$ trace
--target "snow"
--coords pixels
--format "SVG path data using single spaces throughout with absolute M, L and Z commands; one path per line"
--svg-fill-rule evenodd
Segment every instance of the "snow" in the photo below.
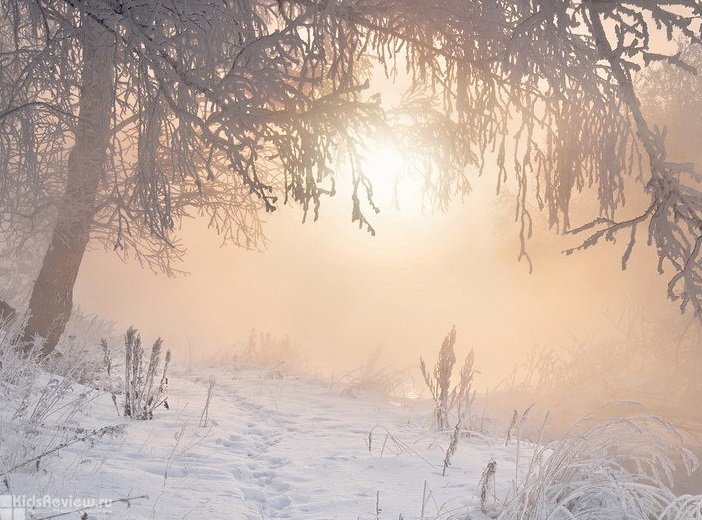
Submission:
M 326 381 L 292 377 L 268 378 L 266 371 L 208 367 L 191 374 L 177 370 L 170 376 L 170 410 L 158 409 L 154 420 L 126 422 L 117 413 L 109 393 L 100 392 L 83 407 L 74 421 L 84 427 L 125 424 L 124 434 L 87 443 L 77 443 L 42 461 L 38 472 L 33 465 L 12 475 L 13 494 L 110 499 L 147 495 L 144 499 L 89 510 L 89 518 L 149 518 L 320 519 L 421 518 L 438 518 L 465 517 L 469 508 L 477 508 L 481 474 L 490 460 L 497 460 L 496 496 L 503 500 L 511 488 L 518 446 L 513 442 L 507 448 L 503 439 L 474 436 L 461 438 L 453 463 L 442 477 L 443 461 L 450 434 L 432 432 L 430 403 L 414 399 L 397 403 L 376 394 L 360 392 L 354 398 Z M 208 427 L 199 426 L 210 374 L 217 378 Z M 529 463 L 529 452 L 522 443 L 520 461 Z M 12 413 L 9 406 L 2 405 L 3 424 Z M 60 511 L 36 509 L 37 518 Z

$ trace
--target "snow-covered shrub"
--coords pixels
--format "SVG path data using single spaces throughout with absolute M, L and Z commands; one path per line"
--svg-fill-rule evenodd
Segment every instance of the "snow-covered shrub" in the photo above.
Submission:
M 634 416 L 609 421 L 586 429 L 587 420 L 582 422 L 561 440 L 536 450 L 527 472 L 515 485 L 515 492 L 499 514 L 499 520 L 562 520 L 585 519 L 610 520 L 642 519 L 671 520 L 702 520 L 702 496 L 678 498 L 671 490 L 675 464 L 681 462 L 689 473 L 697 469 L 698 461 L 683 445 L 682 439 L 668 422 L 653 416 Z
M 13 316 L 0 319 L 0 399 L 4 401 L 17 393 L 22 384 L 26 384 L 39 370 L 34 356 L 25 356 L 19 347 L 19 335 L 22 329 L 22 323 Z
M 146 352 L 141 342 L 141 336 L 135 328 L 130 327 L 125 334 L 125 376 L 124 381 L 125 391 L 124 415 L 132 418 L 141 420 L 152 419 L 154 410 L 163 405 L 168 410 L 168 406 L 166 392 L 168 383 L 167 372 L 170 363 L 171 355 L 170 350 L 166 351 L 163 368 L 160 372 L 160 379 L 157 383 L 162 351 L 162 341 L 160 337 L 153 343 L 147 364 L 145 360 Z
M 110 385 L 109 378 L 105 378 L 105 364 L 104 351 L 101 345 L 101 339 L 114 337 L 113 323 L 102 319 L 97 316 L 85 314 L 77 305 L 73 310 L 65 331 L 56 348 L 55 355 L 51 357 L 51 362 L 47 368 L 53 373 L 67 375 L 79 383 L 102 389 L 109 389 Z
M 545 435 L 549 440 L 562 436 L 582 416 L 593 412 L 601 419 L 631 414 L 631 407 L 635 405 L 640 413 L 665 417 L 685 436 L 685 440 L 698 456 L 702 455 L 702 415 L 690 403 L 702 402 L 702 357 L 699 352 L 702 341 L 702 327 L 694 317 L 681 315 L 673 309 L 666 311 L 654 302 L 631 305 L 620 314 L 607 317 L 612 329 L 603 337 L 595 337 L 584 340 L 573 338 L 571 343 L 560 348 L 538 347 L 529 352 L 527 358 L 500 387 L 490 391 L 490 407 L 496 418 L 501 415 L 504 419 L 491 433 L 503 434 L 507 427 L 506 421 L 514 408 L 523 409 L 535 402 L 534 413 L 541 415 L 548 410 L 554 419 L 550 421 Z M 696 474 L 691 477 L 681 476 L 677 478 L 676 490 L 691 492 L 702 488 L 702 475 Z
M 471 393 L 472 382 L 474 375 L 474 355 L 473 350 L 467 355 L 461 370 L 459 383 L 451 390 L 451 377 L 456 359 L 454 349 L 456 337 L 456 330 L 454 326 L 442 343 L 439 353 L 439 357 L 432 372 L 430 373 L 423 358 L 420 357 L 420 368 L 425 381 L 430 391 L 435 404 L 434 417 L 435 426 L 440 430 L 446 430 L 449 426 L 448 412 L 456 407 L 459 418 L 463 416 L 465 410 L 469 405 L 472 398 Z
M 93 441 L 104 436 L 119 433 L 120 428 L 111 426 L 89 431 L 81 425 L 80 414 L 91 401 L 98 395 L 97 391 L 78 382 L 84 373 L 84 364 L 79 362 L 73 367 L 69 366 L 68 359 L 55 359 L 63 364 L 61 374 L 47 372 L 48 363 L 40 363 L 38 352 L 24 352 L 19 340 L 23 324 L 17 320 L 3 320 L 0 324 L 0 422 L 0 494 L 10 491 L 19 479 L 26 484 L 32 482 L 44 473 L 44 468 L 58 451 L 73 444 Z M 88 340 L 80 338 L 81 342 Z
M 382 348 L 378 347 L 369 354 L 364 364 L 360 366 L 337 375 L 335 378 L 342 386 L 341 394 L 350 397 L 355 397 L 360 392 L 370 392 L 385 396 L 397 397 L 396 395 L 397 391 L 407 379 L 407 375 L 404 371 L 379 364 L 383 354 Z
M 305 362 L 305 356 L 298 346 L 293 343 L 287 334 L 280 337 L 275 336 L 269 332 L 262 332 L 258 333 L 252 328 L 246 347 L 237 351 L 236 356 L 237 364 L 250 367 L 268 369 L 267 377 L 272 378 L 282 377 L 283 372 L 293 372 L 303 370 Z

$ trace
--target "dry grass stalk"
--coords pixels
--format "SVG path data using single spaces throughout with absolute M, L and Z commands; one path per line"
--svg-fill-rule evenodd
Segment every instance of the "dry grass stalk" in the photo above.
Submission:
M 473 367 L 474 359 L 474 354 L 472 350 L 466 358 L 460 373 L 460 382 L 451 390 L 451 377 L 456 359 L 454 349 L 456 338 L 456 330 L 454 326 L 442 343 L 439 353 L 439 358 L 430 374 L 424 359 L 420 357 L 420 368 L 424 379 L 430 391 L 435 404 L 434 417 L 435 426 L 441 431 L 449 428 L 449 411 L 455 408 L 458 410 L 458 415 L 462 415 L 469 406 L 474 394 L 471 394 L 471 387 L 475 372 Z
M 101 346 L 103 350 L 103 360 L 108 378 L 111 381 L 113 364 L 112 362 L 111 351 L 107 342 L 105 339 L 101 339 Z M 119 415 L 119 408 L 117 402 L 117 398 L 113 388 L 110 383 L 111 395 L 112 400 L 118 415 Z
M 458 420 L 451 436 L 450 443 L 447 449 L 443 463 L 443 467 L 442 476 L 445 476 L 447 468 L 451 465 L 451 460 L 457 449 L 458 444 L 463 424 L 463 418 L 460 414 Z
M 487 513 L 488 500 L 491 493 L 494 499 L 495 493 L 495 485 L 496 461 L 494 460 L 490 460 L 483 471 L 479 485 L 480 489 L 480 508 L 483 513 Z M 492 488 L 492 493 L 489 492 Z
M 506 434 L 505 446 L 508 446 L 509 442 L 510 442 L 512 437 L 512 433 L 515 427 L 516 427 L 518 414 L 516 408 L 513 412 L 512 418 Z
M 202 427 L 206 427 L 208 423 L 209 419 L 209 409 L 211 401 L 213 395 L 216 382 L 216 378 L 214 376 L 210 376 L 208 385 L 207 396 L 205 404 L 203 411 L 201 415 L 199 426 Z
M 159 384 L 155 388 L 155 379 L 159 368 L 163 344 L 160 337 L 153 344 L 149 358 L 148 365 L 144 366 L 144 349 L 142 345 L 140 335 L 136 329 L 130 326 L 125 335 L 125 396 L 124 415 L 136 419 L 144 420 L 153 418 L 153 411 L 162 405 L 168 410 L 166 394 L 168 380 L 167 373 L 171 358 L 170 350 L 166 352 L 164 366 L 162 370 Z

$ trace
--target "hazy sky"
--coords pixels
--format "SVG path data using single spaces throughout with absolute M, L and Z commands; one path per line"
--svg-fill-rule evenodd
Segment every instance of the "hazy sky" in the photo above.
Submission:
M 565 238 L 546 228 L 543 215 L 534 210 L 536 233 L 528 245 L 535 265 L 531 275 L 525 262 L 517 263 L 518 228 L 513 219 L 514 197 L 508 193 L 496 197 L 494 174 L 473 181 L 474 192 L 462 203 L 456 202 L 447 213 L 422 212 L 419 186 L 408 184 L 400 194 L 400 210 L 392 208 L 389 170 L 400 166 L 400 159 L 379 145 L 370 171 L 383 212 L 371 219 L 377 231 L 375 238 L 350 223 L 351 201 L 344 193 L 323 202 L 320 221 L 303 224 L 300 210 L 289 208 L 264 216 L 269 246 L 262 252 L 220 246 L 220 239 L 197 220 L 184 224 L 184 243 L 189 250 L 183 267 L 191 275 L 172 280 L 141 269 L 136 263 L 122 264 L 116 257 L 99 249 L 86 255 L 76 287 L 76 300 L 84 310 L 115 320 L 121 329 L 133 323 L 149 337 L 160 335 L 177 350 L 190 342 L 194 351 L 209 354 L 246 341 L 252 328 L 290 336 L 315 363 L 334 368 L 360 364 L 373 349 L 382 346 L 386 361 L 400 367 L 415 365 L 420 354 L 433 359 L 442 339 L 454 323 L 458 330 L 457 350 L 462 354 L 474 346 L 483 384 L 495 384 L 536 344 L 557 347 L 568 343 L 573 336 L 582 341 L 611 334 L 607 313 L 615 315 L 636 300 L 653 300 L 662 310 L 676 307 L 666 299 L 666 277 L 657 275 L 655 252 L 641 240 L 625 273 L 621 269 L 621 256 L 626 243 L 607 244 L 569 257 L 562 254 L 562 248 L 579 243 L 581 238 Z M 402 88 L 377 74 L 372 85 L 389 105 L 397 102 Z M 577 214 L 593 216 L 594 193 L 573 201 L 573 225 L 580 224 Z M 635 201 L 642 188 L 633 183 L 627 200 Z
M 673 305 L 665 301 L 665 279 L 656 275 L 654 253 L 642 243 L 626 273 L 620 270 L 620 256 L 625 244 L 607 245 L 569 257 L 559 253 L 568 242 L 537 221 L 537 234 L 530 244 L 535 270 L 529 275 L 526 263 L 517 263 L 518 243 L 511 196 L 495 197 L 494 178 L 488 175 L 477 183 L 475 193 L 443 214 L 422 213 L 411 191 L 397 211 L 385 200 L 385 210 L 373 220 L 378 233 L 374 238 L 350 223 L 350 200 L 340 197 L 324 201 L 319 222 L 302 224 L 300 212 L 290 207 L 266 217 L 269 247 L 262 252 L 220 246 L 220 239 L 196 220 L 187 224 L 183 233 L 189 252 L 183 267 L 192 274 L 172 280 L 141 269 L 136 263 L 123 264 L 111 254 L 98 250 L 87 254 L 76 286 L 76 300 L 84 310 L 115 320 L 121 329 L 133 323 L 149 338 L 160 335 L 176 350 L 191 342 L 194 351 L 211 354 L 235 343 L 245 343 L 251 328 L 288 335 L 308 353 L 315 364 L 337 367 L 358 364 L 375 348 L 382 345 L 386 362 L 402 367 L 416 364 L 419 354 L 433 358 L 444 335 L 454 323 L 458 330 L 457 350 L 462 353 L 474 346 L 483 383 L 494 383 L 510 369 L 518 357 L 537 344 L 556 346 L 566 343 L 572 335 L 584 339 L 607 333 L 606 311 L 616 315 L 629 300 L 643 297 L 659 299 L 661 306 Z

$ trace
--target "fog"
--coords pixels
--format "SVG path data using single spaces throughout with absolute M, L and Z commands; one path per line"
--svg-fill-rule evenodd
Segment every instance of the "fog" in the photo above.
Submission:
M 292 518 L 553 520 L 564 518 L 702 520 L 702 149 L 698 143 L 702 130 L 702 0 L 655 2 L 334 1 L 136 2 L 0 0 L 0 371 L 0 518 L 235 518 L 258 519 Z
M 462 203 L 457 201 L 446 213 L 420 209 L 416 200 L 400 200 L 399 210 L 386 200 L 381 213 L 372 219 L 378 235 L 374 236 L 350 224 L 350 201 L 342 195 L 323 202 L 319 222 L 302 223 L 301 214 L 288 208 L 265 216 L 268 245 L 262 252 L 220 246 L 220 239 L 197 218 L 189 222 L 182 231 L 188 254 L 182 267 L 190 275 L 173 278 L 157 276 L 133 263 L 123 263 L 107 251 L 91 251 L 83 264 L 76 289 L 76 300 L 83 310 L 113 319 L 121 330 L 134 323 L 149 337 L 160 336 L 182 356 L 190 343 L 194 357 L 208 358 L 235 344 L 244 345 L 252 328 L 278 335 L 287 334 L 306 354 L 310 368 L 326 372 L 360 364 L 372 350 L 382 346 L 384 362 L 398 367 L 415 366 L 420 355 L 432 357 L 453 323 L 458 329 L 457 352 L 476 351 L 480 388 L 497 384 L 536 344 L 558 347 L 569 343 L 573 336 L 582 340 L 605 338 L 611 331 L 611 318 L 638 300 L 654 301 L 663 310 L 676 308 L 665 299 L 665 278 L 656 274 L 655 254 L 644 244 L 639 245 L 626 272 L 621 270 L 622 245 L 605 245 L 566 257 L 561 249 L 579 243 L 580 237 L 563 237 L 547 227 L 536 212 L 536 233 L 528 245 L 535 269 L 530 275 L 526 261 L 518 262 L 518 227 L 513 221 L 512 194 L 496 196 L 493 177 L 479 179 L 472 194 Z
M 617 316 L 644 303 L 660 317 L 678 314 L 677 305 L 665 298 L 669 274 L 657 274 L 657 255 L 641 235 L 626 270 L 622 270 L 621 259 L 627 242 L 607 243 L 567 256 L 562 250 L 581 244 L 587 235 L 565 236 L 547 225 L 546 217 L 534 204 L 530 209 L 534 222 L 534 235 L 527 243 L 534 270 L 523 260 L 518 263 L 519 227 L 514 218 L 516 187 L 512 178 L 498 196 L 494 171 L 470 175 L 473 192 L 462 200 L 454 200 L 447 211 L 437 211 L 423 201 L 418 181 L 406 178 L 396 193 L 393 180 L 404 165 L 372 160 L 368 166 L 381 213 L 370 216 L 376 237 L 352 224 L 350 194 L 341 187 L 339 195 L 322 201 L 319 220 L 304 222 L 300 208 L 284 206 L 274 213 L 261 214 L 267 244 L 259 250 L 247 250 L 227 245 L 197 216 L 185 222 L 179 233 L 187 250 L 183 264 L 175 266 L 189 274 L 170 278 L 141 268 L 136 262 L 123 263 L 110 251 L 95 249 L 86 254 L 75 289 L 75 299 L 83 310 L 115 321 L 117 331 L 135 324 L 149 337 L 161 336 L 182 358 L 209 359 L 246 342 L 252 329 L 290 338 L 305 355 L 308 370 L 325 374 L 362 364 L 370 353 L 382 347 L 383 363 L 399 368 L 416 367 L 419 356 L 432 358 L 452 324 L 458 329 L 457 349 L 459 356 L 474 348 L 480 374 L 475 383 L 480 390 L 498 385 L 537 345 L 561 349 L 577 342 L 603 342 L 614 335 Z M 571 205 L 572 227 L 589 222 L 597 213 L 597 193 L 585 190 Z M 384 103 L 395 104 L 409 80 L 393 83 L 378 71 L 371 86 L 383 94 Z M 640 183 L 631 180 L 622 217 L 640 210 L 645 199 Z M 687 134 L 679 129 L 673 140 L 675 152 L 689 158 L 694 147 L 681 145 Z
M 525 260 L 519 261 L 519 226 L 514 217 L 516 185 L 508 183 L 497 195 L 494 171 L 470 175 L 473 193 L 440 212 L 424 202 L 417 181 L 405 178 L 396 194 L 393 183 L 402 159 L 381 157 L 369 166 L 380 214 L 370 216 L 376 236 L 352 224 L 350 194 L 344 191 L 323 201 L 318 221 L 304 222 L 300 208 L 283 206 L 273 214 L 261 214 L 267 243 L 259 251 L 226 246 L 201 218 L 189 218 L 179 232 L 187 252 L 181 268 L 189 274 L 170 278 L 147 271 L 134 262 L 123 263 L 111 251 L 92 250 L 85 257 L 74 293 L 82 311 L 114 320 L 117 333 L 135 324 L 149 341 L 160 335 L 175 354 L 175 363 L 212 363 L 243 351 L 252 330 L 289 338 L 302 356 L 302 368 L 308 373 L 328 377 L 363 365 L 374 353 L 381 352 L 380 365 L 405 370 L 413 395 L 427 396 L 417 368 L 420 356 L 432 364 L 443 338 L 454 324 L 458 332 L 456 353 L 458 360 L 474 349 L 478 406 L 491 407 L 492 415 L 508 420 L 513 409 L 524 410 L 535 403 L 534 415 L 551 414 L 547 434 L 558 438 L 586 413 L 617 417 L 631 413 L 620 401 L 641 403 L 644 410 L 669 417 L 692 445 L 699 445 L 699 411 L 689 405 L 702 390 L 698 384 L 700 325 L 689 315 L 681 317 L 677 304 L 666 297 L 670 272 L 657 273 L 658 255 L 641 233 L 625 271 L 621 265 L 629 234 L 568 256 L 562 251 L 580 245 L 587 235 L 565 235 L 547 225 L 546 216 L 536 207 L 530 207 L 535 234 L 526 242 L 533 268 Z M 571 226 L 588 223 L 598 212 L 597 194 L 586 190 L 571 203 Z M 627 187 L 627 203 L 619 218 L 642 211 L 645 200 L 642 186 L 633 178 Z M 696 160 L 697 153 L 684 130 L 672 126 L 672 148 L 685 159 Z M 696 490 L 701 482 L 682 479 L 682 490 Z

